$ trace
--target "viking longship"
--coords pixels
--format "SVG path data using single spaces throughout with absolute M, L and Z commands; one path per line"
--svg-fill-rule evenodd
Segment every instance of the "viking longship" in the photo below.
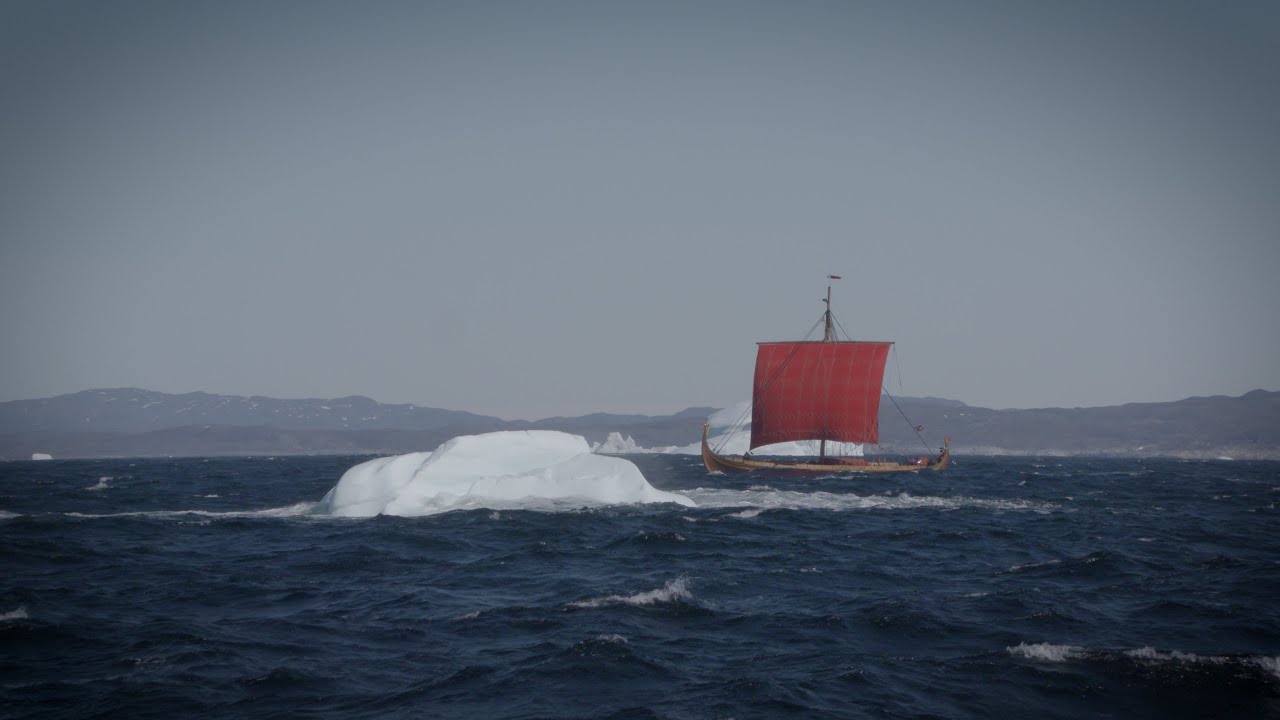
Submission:
M 838 340 L 831 308 L 831 289 L 828 285 L 823 316 L 824 336 L 821 341 L 759 342 L 753 388 L 749 451 L 744 456 L 718 454 L 708 442 L 709 425 L 704 423 L 701 450 L 704 466 L 711 472 L 778 471 L 808 473 L 858 472 L 865 473 L 906 472 L 946 469 L 950 459 L 949 437 L 937 454 L 902 460 L 879 460 L 862 457 L 827 456 L 827 442 L 879 445 L 879 411 L 884 372 L 892 342 Z M 797 461 L 753 456 L 751 452 L 763 446 L 802 440 L 818 441 L 818 456 Z M 919 436 L 920 426 L 911 426 Z

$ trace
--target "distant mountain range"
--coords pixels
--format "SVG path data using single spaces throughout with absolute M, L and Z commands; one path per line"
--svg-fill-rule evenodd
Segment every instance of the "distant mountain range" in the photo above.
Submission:
M 362 396 L 327 399 L 283 400 L 260 396 L 248 397 L 202 393 L 170 394 L 133 388 L 89 390 L 50 398 L 0 403 L 0 433 L 40 431 L 137 433 L 193 425 L 246 426 L 267 426 L 293 430 L 376 430 L 380 429 L 429 430 L 451 425 L 502 423 L 501 419 L 464 412 L 424 407 L 408 404 L 383 404 Z
M 701 425 L 716 408 L 693 407 L 669 416 L 597 414 L 511 422 L 494 417 L 407 404 L 383 404 L 366 397 L 292 400 L 192 393 L 178 395 L 128 388 L 86 391 L 49 398 L 0 403 L 0 460 L 30 459 L 33 453 L 47 453 L 56 458 L 284 454 L 385 454 L 430 449 L 456 435 L 511 429 L 556 429 L 579 434 L 596 443 L 612 432 L 631 437 L 641 448 L 686 445 L 700 438 Z M 1280 459 L 1280 392 L 1256 390 L 1239 397 L 1197 397 L 1174 402 L 1130 404 L 1109 407 L 994 410 L 938 398 L 896 398 L 897 403 L 882 401 L 880 422 L 882 446 L 887 451 L 919 452 L 923 446 L 901 414 L 924 426 L 931 446 L 939 444 L 943 433 L 952 436 L 956 454 L 1163 456 L 1195 458 Z
M 642 446 L 685 444 L 700 435 L 701 424 L 716 408 L 694 407 L 666 417 L 599 413 L 576 417 L 555 417 L 534 421 L 509 421 L 491 416 L 405 404 L 383 404 L 362 396 L 327 399 L 282 399 L 194 393 L 170 394 L 134 388 L 89 390 L 50 398 L 0 402 L 0 460 L 29 459 L 33 453 L 46 453 L 58 458 L 87 457 L 201 456 L 254 454 L 391 453 L 431 449 L 457 435 L 516 429 L 553 429 L 580 434 L 597 443 L 616 430 L 632 437 Z

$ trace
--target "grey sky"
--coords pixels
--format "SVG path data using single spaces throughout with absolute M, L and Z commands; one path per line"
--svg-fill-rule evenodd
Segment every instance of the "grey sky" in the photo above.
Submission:
M 612 3 L 8 2 L 0 7 L 0 334 L 5 339 L 0 399 L 35 397 L 98 387 L 322 397 L 351 394 L 522 418 L 603 410 L 660 413 L 695 405 L 726 405 L 748 397 L 756 341 L 799 337 L 819 315 L 826 273 L 842 274 L 834 309 L 853 337 L 896 340 L 904 394 L 943 396 L 994 407 L 1099 405 L 1280 388 L 1280 11 L 1274 3 Z

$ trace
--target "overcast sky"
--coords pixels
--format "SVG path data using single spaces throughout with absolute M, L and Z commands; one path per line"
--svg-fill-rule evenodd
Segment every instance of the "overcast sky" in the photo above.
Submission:
M 1274 3 L 642 2 L 5 2 L 0 5 L 0 401 L 117 386 L 286 397 L 367 396 L 516 418 L 600 411 L 666 413 L 696 405 L 724 406 L 749 397 L 756 341 L 800 338 L 819 317 L 828 272 L 845 276 L 834 287 L 836 315 L 852 337 L 897 341 L 886 384 L 893 393 L 942 396 L 989 407 L 1089 406 L 1280 388 L 1280 6 Z

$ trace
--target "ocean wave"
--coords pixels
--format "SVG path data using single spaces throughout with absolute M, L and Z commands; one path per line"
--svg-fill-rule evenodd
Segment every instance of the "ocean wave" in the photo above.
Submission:
M 96 519 L 130 517 L 174 518 L 184 518 L 190 516 L 196 516 L 214 518 L 284 518 L 304 516 L 325 517 L 314 515 L 316 502 L 303 502 L 287 506 L 254 510 L 226 511 L 213 511 L 193 509 L 177 510 L 133 511 L 96 514 L 73 512 L 63 513 L 67 516 L 83 519 Z
M 1010 655 L 1031 660 L 1059 663 L 1082 657 L 1085 651 L 1083 647 L 1070 645 L 1057 645 L 1049 643 L 1020 643 L 1019 645 L 1006 648 Z
M 593 608 L 617 604 L 623 604 L 635 606 L 648 606 L 663 603 L 669 603 L 681 601 L 687 602 L 692 601 L 694 595 L 689 591 L 686 578 L 680 577 L 667 582 L 662 588 L 641 592 L 629 596 L 615 595 L 568 603 L 570 607 L 583 608 Z
M 9 612 L 4 613 L 0 613 L 0 622 L 30 618 L 24 605 L 17 608 Z
M 862 496 L 850 493 L 786 491 L 760 486 L 756 489 L 738 490 L 699 488 L 683 492 L 702 509 L 738 509 L 724 517 L 751 520 L 767 510 L 824 510 L 831 511 L 933 509 L 952 510 L 964 508 L 980 508 L 1003 511 L 1024 511 L 1047 513 L 1058 508 L 1055 504 L 1026 500 L 1000 500 L 960 496 L 954 497 L 915 496 L 906 494 Z M 254 518 L 333 517 L 320 503 L 307 501 L 286 506 L 260 509 L 219 511 L 195 509 L 130 511 L 111 513 L 66 512 L 65 516 L 86 519 L 133 517 L 169 518 L 191 516 L 214 518 Z M 518 510 L 541 512 L 574 512 L 597 505 L 589 498 L 532 498 L 504 501 L 480 498 L 472 502 L 460 498 L 449 510 L 488 510 L 492 512 Z M 17 517 L 17 514 L 0 511 L 0 520 Z M 85 490 L 100 490 L 108 487 L 90 486 Z M 491 520 L 502 517 L 490 514 Z
M 1255 664 L 1278 679 L 1280 679 L 1280 656 L 1271 657 L 1265 656 L 1258 656 L 1251 659 Z
M 895 510 L 929 508 L 949 510 L 971 507 L 998 510 L 1027 511 L 1047 513 L 1059 507 L 1050 503 L 1027 500 L 1003 500 L 960 496 L 952 497 L 914 496 L 904 493 L 896 495 L 868 496 L 846 493 L 786 491 L 760 486 L 743 490 L 733 490 L 701 487 L 683 492 L 701 508 L 742 508 L 843 511 L 877 509 Z
M 1021 564 L 1011 566 L 1007 571 L 1009 573 L 1016 573 L 1031 570 L 1055 566 L 1063 562 L 1059 559 L 1055 559 L 1042 562 Z
M 679 532 L 641 531 L 636 534 L 617 539 L 606 544 L 605 548 L 613 548 L 631 545 L 664 545 L 687 542 L 687 538 Z
M 1205 655 L 1177 650 L 1161 651 L 1149 646 L 1121 651 L 1087 649 L 1081 646 L 1023 642 L 1016 646 L 1007 647 L 1006 651 L 1012 656 L 1037 662 L 1060 663 L 1077 661 L 1118 662 L 1126 661 L 1159 666 L 1221 666 L 1244 670 L 1260 670 L 1280 681 L 1280 656 L 1250 655 Z
M 1151 647 L 1144 647 L 1133 650 L 1124 651 L 1124 655 L 1139 661 L 1153 664 L 1174 663 L 1190 665 L 1198 664 L 1221 665 L 1243 664 L 1256 666 L 1280 680 L 1280 656 L 1251 656 L 1205 655 L 1174 650 L 1163 652 Z

